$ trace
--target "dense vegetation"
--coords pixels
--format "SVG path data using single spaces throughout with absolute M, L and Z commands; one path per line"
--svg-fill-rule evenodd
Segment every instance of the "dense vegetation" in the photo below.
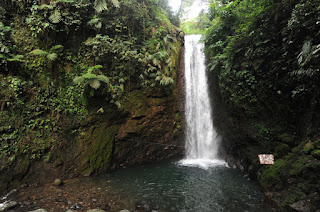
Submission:
M 126 101 L 126 95 L 136 89 L 147 91 L 167 93 L 172 91 L 178 61 L 175 61 L 178 54 L 183 33 L 170 23 L 177 21 L 167 5 L 167 1 L 151 0 L 54 0 L 23 0 L 15 1 L 7 0 L 0 2 L 0 162 L 0 168 L 1 172 L 16 163 L 24 163 L 29 164 L 31 160 L 39 160 L 50 161 L 52 150 L 61 146 L 67 132 L 76 135 L 81 120 L 87 119 L 91 113 L 103 113 L 106 108 L 101 106 L 107 105 L 113 111 L 121 111 Z M 21 155 L 29 160 L 21 162 Z
M 281 210 L 288 210 L 287 206 L 300 200 L 311 211 L 317 209 L 320 202 L 319 198 L 315 198 L 319 193 L 319 164 L 320 91 L 319 83 L 320 73 L 320 11 L 319 0 L 284 0 L 280 1 L 270 0 L 255 1 L 245 0 L 237 1 L 212 1 L 210 8 L 209 17 L 212 25 L 206 32 L 205 40 L 207 54 L 209 58 L 208 67 L 216 77 L 220 93 L 229 115 L 229 126 L 233 126 L 228 133 L 233 151 L 239 153 L 242 149 L 246 149 L 245 154 L 258 164 L 257 153 L 275 153 L 276 159 L 276 165 L 271 167 L 262 174 L 262 184 L 268 191 L 281 191 L 273 196 L 281 205 Z

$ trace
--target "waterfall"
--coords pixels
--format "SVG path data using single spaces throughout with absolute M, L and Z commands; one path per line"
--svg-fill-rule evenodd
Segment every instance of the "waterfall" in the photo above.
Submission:
M 205 61 L 204 48 L 204 44 L 200 42 L 201 35 L 189 35 L 185 37 L 185 85 L 186 99 L 185 106 L 186 128 L 186 156 L 184 160 L 180 161 L 180 165 L 197 166 L 204 168 L 207 168 L 211 166 L 221 165 L 225 165 L 225 162 L 219 159 L 218 155 L 220 139 L 213 125 L 212 112 L 208 90 Z

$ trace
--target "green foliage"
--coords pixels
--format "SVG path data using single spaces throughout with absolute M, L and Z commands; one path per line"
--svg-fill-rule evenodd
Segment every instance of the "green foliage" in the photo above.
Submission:
M 73 81 L 75 84 L 79 84 L 86 81 L 87 79 L 87 82 L 92 88 L 96 90 L 100 88 L 101 84 L 100 82 L 103 82 L 107 84 L 109 83 L 109 78 L 103 75 L 98 75 L 91 73 L 95 70 L 98 70 L 103 67 L 101 65 L 97 65 L 89 68 L 88 69 L 87 73 L 86 73 L 81 76 L 79 76 L 73 79 Z
M 154 0 L 141 1 L 137 0 L 125 0 L 121 1 L 113 0 L 98 1 L 80 0 L 56 0 L 48 4 L 42 4 L 38 1 L 14 1 L 4 9 L 0 8 L 0 115 L 0 153 L 1 161 L 14 161 L 17 156 L 22 154 L 31 159 L 43 159 L 50 162 L 50 151 L 58 146 L 63 139 L 59 136 L 67 134 L 71 131 L 77 130 L 77 123 L 91 111 L 86 94 L 94 100 L 99 99 L 98 103 L 90 101 L 90 104 L 105 104 L 111 102 L 120 108 L 124 94 L 131 92 L 135 89 L 152 89 L 156 91 L 166 88 L 170 90 L 175 74 L 177 63 L 174 59 L 178 57 L 180 31 L 173 27 L 168 18 L 167 2 Z
M 280 119 L 291 121 L 291 125 L 296 125 L 294 119 L 298 120 L 300 116 L 308 111 L 314 114 L 318 113 L 320 90 L 318 86 L 319 74 L 319 43 L 319 30 L 316 24 L 319 20 L 320 12 L 317 1 L 313 0 L 289 1 L 290 0 L 281 1 L 265 0 L 261 1 L 238 0 L 234 1 L 212 1 L 209 14 L 212 26 L 206 31 L 205 41 L 206 49 L 209 59 L 208 67 L 218 78 L 219 87 L 226 104 L 234 111 L 242 111 L 247 115 L 260 118 L 265 114 L 267 119 L 272 118 L 266 116 L 271 115 Z M 318 121 L 314 119 L 308 123 L 315 126 Z
M 196 34 L 205 34 L 205 32 L 212 24 L 207 14 L 202 11 L 197 18 L 196 18 L 192 20 L 186 20 L 181 23 L 181 28 L 187 35 Z
M 285 161 L 281 159 L 280 159 L 276 161 L 274 165 L 269 167 L 266 171 L 264 171 L 261 177 L 261 182 L 264 187 L 270 190 L 280 190 L 284 188 L 284 182 L 282 179 L 281 172 L 282 170 L 286 165 Z

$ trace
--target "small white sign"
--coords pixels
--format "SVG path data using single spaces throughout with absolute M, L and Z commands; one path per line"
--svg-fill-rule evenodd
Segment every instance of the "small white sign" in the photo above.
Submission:
M 260 164 L 271 165 L 275 164 L 274 163 L 274 155 L 272 154 L 259 154 L 261 155 L 257 155 L 259 156 Z

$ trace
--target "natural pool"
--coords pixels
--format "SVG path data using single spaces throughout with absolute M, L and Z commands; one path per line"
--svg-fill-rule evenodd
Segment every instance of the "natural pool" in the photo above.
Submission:
M 218 166 L 205 169 L 194 167 L 182 166 L 177 163 L 161 163 L 159 164 L 145 165 L 119 170 L 111 174 L 95 177 L 94 180 L 98 185 L 102 185 L 107 181 L 114 187 L 124 191 L 127 195 L 131 197 L 130 201 L 133 203 L 140 200 L 145 200 L 151 204 L 153 208 L 163 211 L 188 211 L 192 212 L 231 211 L 257 211 L 261 212 L 274 211 L 263 202 L 263 196 L 257 183 L 251 180 L 243 173 L 238 170 L 232 169 L 225 166 Z
M 114 212 L 118 212 L 123 209 L 134 211 L 136 203 L 140 201 L 145 201 L 150 204 L 152 208 L 160 212 L 217 212 L 221 211 L 226 212 L 240 212 L 244 211 L 251 212 L 263 212 L 274 211 L 270 207 L 263 202 L 263 195 L 258 184 L 254 181 L 249 180 L 247 176 L 242 172 L 238 170 L 226 167 L 223 163 L 217 166 L 204 166 L 200 168 L 192 164 L 188 166 L 173 162 L 165 162 L 156 164 L 142 165 L 120 169 L 111 173 L 102 175 L 82 178 L 78 178 L 66 180 L 64 185 L 57 187 L 50 184 L 41 186 L 33 185 L 20 189 L 13 198 L 6 199 L 13 200 L 19 203 L 19 207 L 14 208 L 15 211 L 31 211 L 39 208 L 43 208 L 50 212 L 65 212 L 69 209 L 85 211 L 89 209 L 101 208 L 106 211 Z

